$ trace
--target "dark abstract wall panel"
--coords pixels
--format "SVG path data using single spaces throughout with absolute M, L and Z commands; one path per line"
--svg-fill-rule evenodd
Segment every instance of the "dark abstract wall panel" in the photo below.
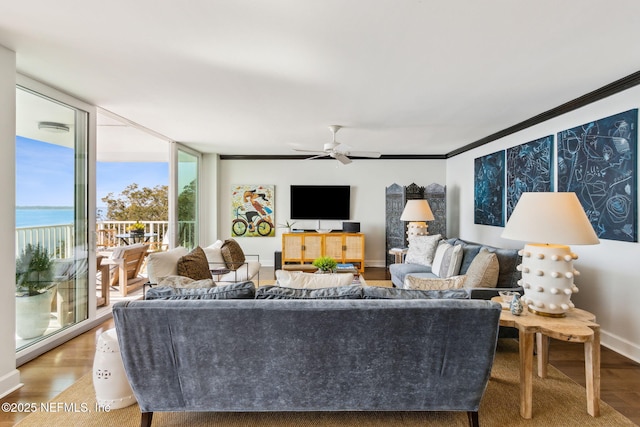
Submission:
M 507 220 L 509 219 L 522 193 L 527 192 L 548 192 L 553 190 L 553 173 L 552 169 L 553 161 L 553 135 L 535 140 L 507 149 L 506 156 L 506 208 Z
M 558 133 L 558 191 L 570 191 L 576 193 L 599 238 L 624 241 L 637 241 L 637 128 L 638 110 L 635 109 L 601 119 Z
M 501 151 L 477 158 L 474 161 L 474 222 L 478 224 L 500 226 L 504 226 L 504 208 L 505 166 L 505 150 Z

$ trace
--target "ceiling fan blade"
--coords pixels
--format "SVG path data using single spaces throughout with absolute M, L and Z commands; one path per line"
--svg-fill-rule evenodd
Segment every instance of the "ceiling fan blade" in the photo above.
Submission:
M 326 153 L 322 153 L 324 154 L 320 154 L 310 157 L 309 157 L 303 160 L 309 160 L 321 158 L 328 156 L 330 155 Z
M 381 153 L 377 152 L 367 151 L 351 151 L 344 154 L 354 157 L 377 158 L 381 157 Z
M 327 154 L 323 151 L 319 150 L 312 150 L 296 149 L 294 148 L 293 150 L 299 152 L 310 153 L 323 154 Z
M 352 160 L 344 154 L 335 152 L 337 153 L 333 153 L 331 157 L 335 158 L 343 164 L 348 164 L 352 162 Z

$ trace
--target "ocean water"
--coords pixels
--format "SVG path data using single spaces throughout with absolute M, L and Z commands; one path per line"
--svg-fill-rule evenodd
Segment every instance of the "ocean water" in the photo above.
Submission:
M 18 207 L 16 210 L 16 228 L 27 227 L 72 224 L 74 221 L 74 209 L 71 207 Z

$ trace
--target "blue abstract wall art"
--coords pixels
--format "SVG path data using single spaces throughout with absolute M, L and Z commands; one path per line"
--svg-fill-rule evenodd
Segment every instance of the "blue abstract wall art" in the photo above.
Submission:
M 553 190 L 553 134 L 545 137 L 507 149 L 506 154 L 506 212 L 508 220 L 523 192 L 548 192 Z
M 638 110 L 634 109 L 601 119 L 558 133 L 557 155 L 558 159 L 558 191 L 569 191 L 577 194 L 594 229 L 599 238 L 623 241 L 637 241 L 637 128 Z
M 498 226 L 504 226 L 504 198 L 505 176 L 505 150 L 474 159 L 474 223 L 478 224 Z

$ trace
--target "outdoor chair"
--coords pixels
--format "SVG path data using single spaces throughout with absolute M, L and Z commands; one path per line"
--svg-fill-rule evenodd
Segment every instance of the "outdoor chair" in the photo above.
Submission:
M 148 250 L 149 244 L 135 244 L 133 245 L 116 247 L 109 258 L 103 260 L 102 262 L 110 265 L 110 273 L 111 277 L 110 282 L 110 287 L 118 287 L 122 296 L 126 296 L 130 292 L 137 289 L 142 288 L 147 279 L 139 275 Z

